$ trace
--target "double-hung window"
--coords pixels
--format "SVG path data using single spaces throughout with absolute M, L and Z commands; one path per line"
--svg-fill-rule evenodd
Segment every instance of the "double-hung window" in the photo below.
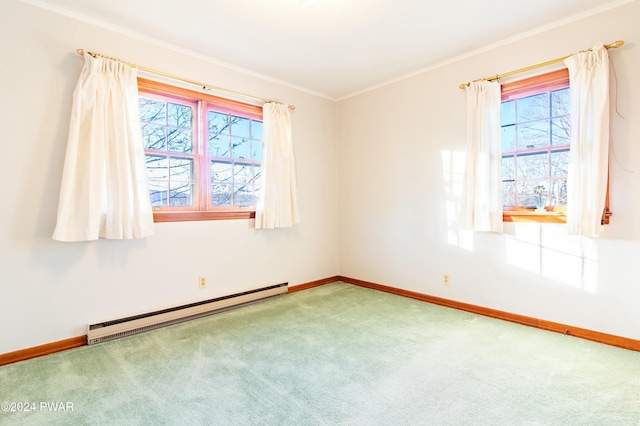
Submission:
M 150 189 L 150 195 L 155 221 L 170 221 L 245 218 L 254 217 L 260 182 L 262 146 L 262 108 L 260 107 L 139 78 L 139 100 L 141 124 Z
M 567 69 L 560 70 L 502 85 L 501 124 L 503 216 L 506 221 L 521 220 L 547 222 L 566 222 L 567 180 L 569 165 L 571 131 L 569 75 Z M 602 223 L 609 223 L 608 196 Z
M 501 111 L 501 133 L 502 155 L 503 205 L 507 207 L 521 207 L 543 209 L 548 206 L 566 206 L 571 124 L 570 119 L 570 102 L 568 74 L 564 70 L 552 76 L 546 75 L 543 80 L 537 78 L 538 85 L 527 82 L 517 90 L 507 87 L 503 88 Z
M 558 71 L 502 85 L 501 122 L 502 168 L 502 188 L 504 212 L 504 220 L 564 221 L 564 213 L 567 202 L 567 181 L 571 131 L 569 77 L 567 69 Z M 556 213 L 546 213 L 547 209 Z

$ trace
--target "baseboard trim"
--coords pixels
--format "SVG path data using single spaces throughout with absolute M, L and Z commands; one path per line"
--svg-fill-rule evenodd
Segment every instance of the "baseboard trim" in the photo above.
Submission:
M 30 359 L 46 355 L 71 349 L 87 345 L 87 336 L 83 335 L 46 344 L 3 354 L 0 354 L 0 366 Z
M 289 287 L 288 294 L 340 281 L 351 284 L 405 297 L 490 317 L 533 327 L 549 331 L 565 334 L 600 343 L 640 352 L 640 340 L 631 339 L 549 321 L 456 301 L 366 281 L 338 275 Z M 8 353 L 0 354 L 0 366 L 80 347 L 87 345 L 87 336 L 83 335 Z
M 640 340 L 632 339 L 590 330 L 535 318 L 470 304 L 388 286 L 343 276 L 339 276 L 339 281 L 410 298 L 494 318 L 508 321 L 545 330 L 565 334 L 600 343 L 640 352 Z
M 289 287 L 288 293 L 292 293 L 309 289 L 315 287 L 321 286 L 327 284 L 333 283 L 341 280 L 341 276 L 334 276 L 330 277 L 301 284 Z
M 0 354 L 0 366 L 30 359 L 63 351 L 87 345 L 87 336 L 84 335 L 41 345 L 3 354 Z M 292 293 L 335 282 L 340 280 L 340 276 L 335 276 L 288 287 L 288 293 Z

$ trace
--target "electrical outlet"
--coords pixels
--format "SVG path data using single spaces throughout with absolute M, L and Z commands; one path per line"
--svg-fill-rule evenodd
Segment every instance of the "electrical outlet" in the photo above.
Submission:
M 206 277 L 204 276 L 200 276 L 198 280 L 200 290 L 201 289 L 205 289 L 207 285 L 206 281 Z
M 443 286 L 444 285 L 450 285 L 450 281 L 451 279 L 450 274 L 443 274 L 442 279 Z

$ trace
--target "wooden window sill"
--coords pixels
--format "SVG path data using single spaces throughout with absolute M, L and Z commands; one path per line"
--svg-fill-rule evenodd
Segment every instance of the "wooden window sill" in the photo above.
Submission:
M 566 207 L 546 207 L 545 211 L 537 211 L 533 209 L 521 208 L 505 208 L 503 211 L 503 222 L 527 222 L 550 223 L 566 223 Z M 602 224 L 609 224 L 612 213 L 607 208 L 603 215 Z
M 551 223 L 566 223 L 566 211 L 554 211 L 553 209 L 549 209 L 542 212 L 531 209 L 516 209 L 512 210 L 503 210 L 503 222 L 528 222 Z
M 163 222 L 201 221 L 212 220 L 223 220 L 246 219 L 250 219 L 255 218 L 255 210 L 251 209 L 252 210 L 232 210 L 210 211 L 153 211 L 154 222 L 158 223 Z

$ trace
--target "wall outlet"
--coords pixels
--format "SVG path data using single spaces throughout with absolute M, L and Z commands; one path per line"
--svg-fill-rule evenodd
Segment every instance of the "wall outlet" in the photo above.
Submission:
M 450 274 L 443 274 L 442 279 L 443 286 L 444 285 L 450 285 L 450 281 L 451 279 Z
M 206 281 L 206 277 L 204 276 L 200 276 L 198 279 L 198 284 L 200 289 L 205 289 L 207 285 Z

